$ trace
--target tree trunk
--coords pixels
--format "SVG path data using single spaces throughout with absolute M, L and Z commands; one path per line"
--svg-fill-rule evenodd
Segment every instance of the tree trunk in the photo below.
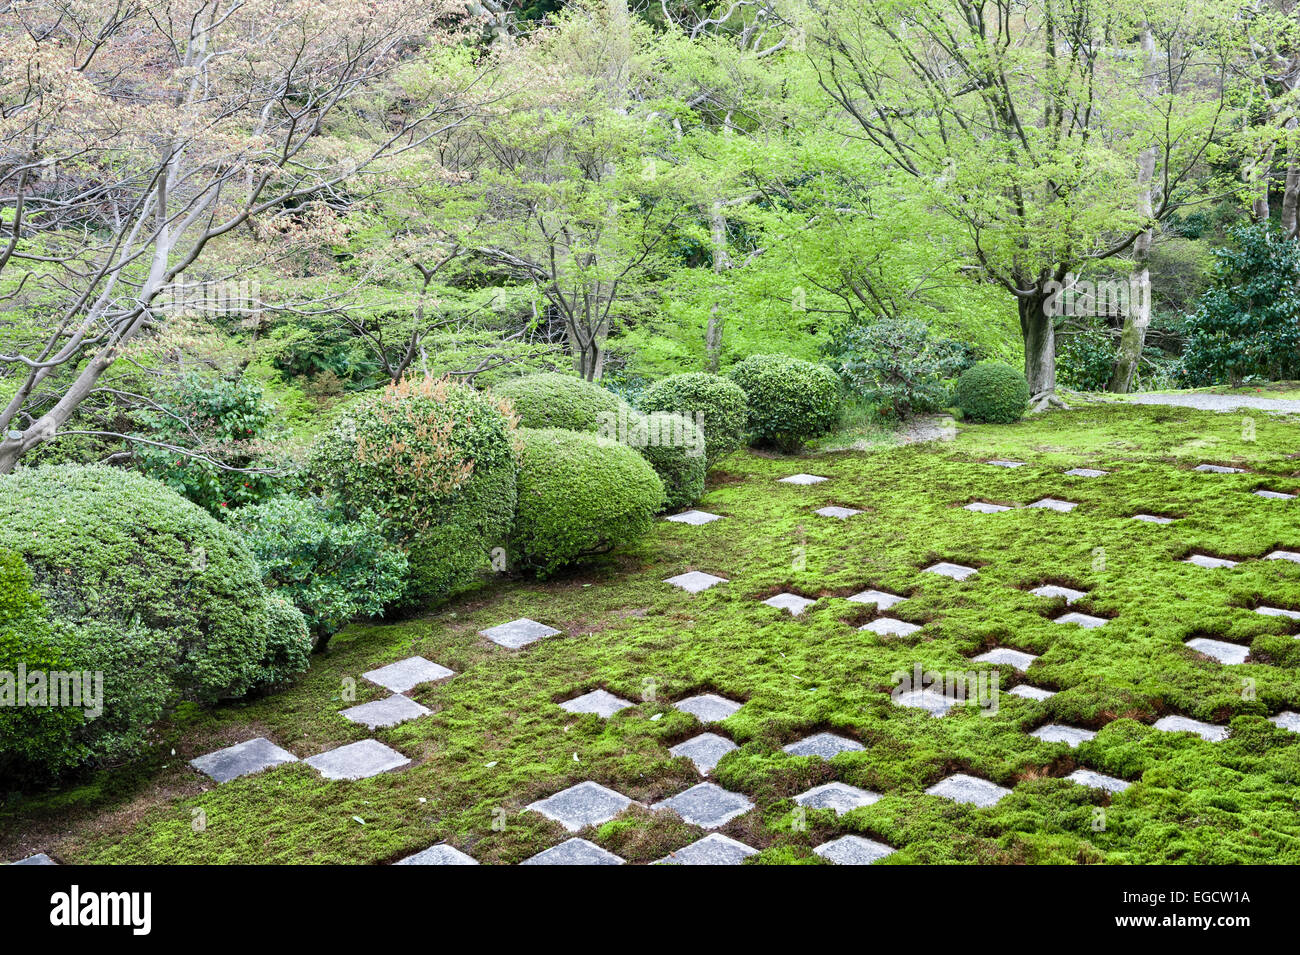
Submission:
M 1018 299 L 1018 307 L 1025 352 L 1025 373 L 1031 396 L 1054 393 L 1056 387 L 1055 362 L 1054 317 L 1045 311 L 1048 296 L 1040 294 Z
M 711 232 L 713 270 L 715 277 L 715 295 L 720 287 L 721 275 L 732 266 L 727 250 L 727 238 L 726 221 L 721 200 L 715 200 L 709 209 Z M 712 306 L 706 329 L 705 339 L 708 371 L 716 374 L 720 364 L 720 356 L 722 344 L 723 320 L 720 303 L 715 300 Z
M 1292 153 L 1288 158 L 1284 195 L 1281 208 L 1281 227 L 1283 235 L 1292 238 L 1300 236 L 1300 178 L 1300 153 Z

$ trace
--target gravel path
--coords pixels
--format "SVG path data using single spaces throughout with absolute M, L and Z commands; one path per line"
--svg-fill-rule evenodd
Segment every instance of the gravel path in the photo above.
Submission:
M 1300 413 L 1300 400 L 1271 398 L 1247 395 L 1223 395 L 1204 393 L 1167 394 L 1149 393 L 1138 393 L 1126 399 L 1128 403 L 1185 407 L 1222 412 L 1229 412 L 1247 409 L 1278 413 Z

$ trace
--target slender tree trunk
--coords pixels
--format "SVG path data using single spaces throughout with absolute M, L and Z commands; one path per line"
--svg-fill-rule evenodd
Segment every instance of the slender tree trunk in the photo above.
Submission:
M 732 266 L 727 250 L 726 221 L 721 200 L 713 201 L 709 211 L 711 228 L 713 270 L 715 277 L 715 289 L 720 287 L 722 274 Z M 720 303 L 715 300 L 712 306 L 706 329 L 705 339 L 708 371 L 717 374 L 720 364 L 723 330 L 723 320 Z
M 1025 352 L 1025 374 L 1032 397 L 1053 393 L 1056 387 L 1055 364 L 1054 317 L 1046 312 L 1047 297 L 1044 293 L 1032 296 L 1018 298 L 1018 307 Z
M 1284 196 L 1281 208 L 1281 226 L 1284 235 L 1293 238 L 1300 237 L 1300 153 L 1292 153 L 1288 159 Z

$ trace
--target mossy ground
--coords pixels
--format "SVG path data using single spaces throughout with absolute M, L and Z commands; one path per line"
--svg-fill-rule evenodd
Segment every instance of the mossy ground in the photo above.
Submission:
M 762 850 L 758 863 L 818 862 L 811 848 L 841 833 L 856 832 L 898 848 L 887 862 L 1300 863 L 1300 735 L 1280 730 L 1264 717 L 1300 705 L 1300 648 L 1291 621 L 1252 613 L 1258 603 L 1300 609 L 1300 565 L 1255 559 L 1276 548 L 1300 549 L 1300 501 L 1265 500 L 1252 489 L 1299 490 L 1296 421 L 1255 413 L 1253 442 L 1238 416 L 1177 408 L 1095 405 L 1003 426 L 964 426 L 955 442 L 789 458 L 738 452 L 716 469 L 701 507 L 726 517 L 701 528 L 661 522 L 645 544 L 577 575 L 545 582 L 503 578 L 421 619 L 348 628 L 295 686 L 253 702 L 176 714 L 155 753 L 131 767 L 103 770 L 58 792 L 11 797 L 0 816 L 0 857 L 47 851 L 66 863 L 387 862 L 445 840 L 486 863 L 514 863 L 569 836 L 524 805 L 590 778 L 648 804 L 699 781 L 692 764 L 666 751 L 701 728 L 670 702 L 709 689 L 746 703 L 715 730 L 738 742 L 712 777 L 759 807 L 721 830 Z M 188 758 L 261 734 L 304 757 L 372 734 L 414 760 L 408 769 L 361 781 L 328 783 L 300 764 L 214 787 L 185 766 Z M 1002 689 L 1025 679 L 1059 693 L 1042 703 L 1002 694 L 996 716 L 968 706 L 941 719 L 890 704 L 891 674 L 898 670 L 978 671 L 970 657 L 997 644 L 1041 655 L 1026 678 L 1004 668 Z M 384 695 L 359 674 L 414 653 L 451 667 L 457 676 L 413 693 L 434 715 L 373 734 L 340 718 L 345 680 L 356 680 L 358 703 Z M 635 809 L 583 835 L 633 861 L 651 861 L 703 834 L 672 816 Z M 878 791 L 885 798 L 844 816 L 809 811 L 805 829 L 794 825 L 792 795 L 833 778 Z M 926 626 L 908 638 L 857 631 L 873 610 L 841 598 L 871 586 L 910 596 L 892 614 Z M 1015 788 L 993 809 L 974 809 L 923 793 L 926 787 L 959 770 Z M 475 635 L 483 628 L 526 615 L 568 633 L 510 653 Z M 1074 608 L 1113 619 L 1095 631 L 1052 623 L 1063 605 L 1024 592 L 1046 581 L 1089 591 Z M 786 756 L 781 746 L 821 728 L 857 738 L 866 748 L 828 761 Z M 600 686 L 639 703 L 608 720 L 568 714 L 555 703 Z M 1154 731 L 1149 723 L 1168 712 L 1232 725 L 1225 743 Z M 1182 646 L 1197 634 L 1249 644 L 1255 663 L 1226 668 Z M 1072 514 L 1031 509 L 981 515 L 960 508 L 974 499 L 1025 505 L 1046 495 L 1079 502 Z M 1093 727 L 1099 736 L 1074 750 L 1027 735 L 1047 721 Z M 1135 782 L 1112 797 L 1060 778 L 1079 765 Z M 660 582 L 690 568 L 722 575 L 731 581 L 694 597 Z M 819 599 L 796 619 L 759 601 L 785 589 Z M 981 572 L 963 583 L 918 571 L 938 559 L 976 565 Z M 1213 571 L 1178 562 L 1192 550 L 1237 558 L 1237 568 Z M 808 488 L 776 483 L 797 470 L 827 475 L 831 480 Z M 1197 462 L 1235 463 L 1251 473 L 1228 475 L 1193 472 Z M 829 503 L 863 510 L 846 522 L 812 514 Z M 1083 464 L 1111 470 L 1102 478 L 1074 478 L 1060 472 Z M 1131 520 L 1139 511 L 1178 517 L 1166 527 Z M 990 457 L 1029 461 L 1014 471 L 985 465 Z

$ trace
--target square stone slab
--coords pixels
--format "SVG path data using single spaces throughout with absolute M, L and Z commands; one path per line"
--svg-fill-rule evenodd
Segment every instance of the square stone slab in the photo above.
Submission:
M 1025 672 L 1038 656 L 1009 648 L 999 647 L 973 657 L 973 661 L 1009 665 L 1021 672 Z
M 891 697 L 894 705 L 926 710 L 932 716 L 941 717 L 958 704 L 957 700 L 930 689 L 907 690 Z
M 1044 509 L 1048 509 L 1059 512 L 1067 512 L 1071 511 L 1077 507 L 1077 503 L 1067 501 L 1048 497 L 1027 505 L 1031 508 Z
M 13 863 L 11 865 L 56 865 L 58 864 L 45 853 L 38 853 Z
M 894 849 L 885 844 L 854 835 L 846 835 L 816 847 L 813 851 L 818 855 L 837 865 L 870 865 L 893 853 Z
M 365 672 L 362 677 L 395 693 L 404 693 L 422 683 L 437 681 L 454 675 L 454 671 L 419 656 L 414 656 L 380 668 Z
M 1282 728 L 1293 732 L 1300 733 L 1300 713 L 1292 711 L 1283 711 L 1274 716 L 1269 717 L 1269 721 Z
M 949 562 L 939 562 L 923 569 L 923 572 L 939 574 L 957 580 L 963 580 L 977 573 L 976 568 Z
M 1059 724 L 1048 724 L 1028 734 L 1048 743 L 1064 743 L 1073 748 L 1096 737 L 1097 733 L 1090 730 Z
M 784 746 L 784 752 L 796 756 L 815 756 L 825 759 L 829 759 L 842 752 L 862 751 L 866 748 L 859 742 L 827 732 L 821 732 Z
M 1056 585 L 1044 585 L 1028 591 L 1033 595 L 1045 598 L 1064 598 L 1067 605 L 1071 604 L 1086 595 L 1086 592 Z
M 987 514 L 1004 512 L 1012 509 L 1008 506 L 979 501 L 966 504 L 963 509 L 974 512 Z
M 798 485 L 810 485 L 822 482 L 828 480 L 826 477 L 802 473 L 798 473 L 778 480 L 781 483 L 788 483 Z
M 417 853 L 399 860 L 395 865 L 480 865 L 474 858 L 449 845 L 439 844 L 430 847 Z
M 352 707 L 341 711 L 340 715 L 349 720 L 372 729 L 391 726 L 429 714 L 431 711 L 408 697 L 400 694 L 396 694 L 387 698 Z
M 1266 555 L 1264 559 L 1273 560 L 1285 560 L 1293 562 L 1300 563 L 1300 552 L 1296 552 L 1285 550 L 1276 550 Z
M 719 722 L 731 716 L 741 708 L 742 704 L 712 693 L 691 696 L 672 705 L 679 710 L 692 714 L 702 723 L 708 723 Z
M 888 617 L 880 617 L 858 628 L 863 631 L 870 631 L 883 636 L 894 635 L 907 636 L 921 629 L 919 625 Z
M 1283 617 L 1295 620 L 1300 620 L 1300 611 L 1264 606 L 1255 609 L 1255 612 L 1262 615 Z
M 728 753 L 738 748 L 736 744 L 730 740 L 713 733 L 704 733 L 670 748 L 669 753 L 675 757 L 684 756 L 691 760 L 702 775 L 707 775 L 714 769 L 721 758 Z
M 622 709 L 635 705 L 630 702 L 614 695 L 603 689 L 598 689 L 559 704 L 562 709 L 575 714 L 595 714 L 607 719 Z
M 1256 496 L 1268 499 L 1283 500 L 1295 499 L 1297 495 L 1289 493 L 1279 492 L 1266 489 L 1260 489 L 1253 492 Z
M 231 746 L 191 760 L 190 765 L 219 783 L 261 771 L 274 766 L 298 761 L 297 757 L 264 738 L 256 738 L 249 741 Z
M 692 787 L 677 795 L 653 805 L 655 811 L 666 809 L 673 810 L 686 822 L 707 829 L 716 829 L 733 819 L 753 809 L 754 805 L 742 795 L 728 791 L 710 782 L 704 782 Z
M 1161 525 L 1169 524 L 1173 522 L 1172 518 L 1156 515 L 1142 513 L 1134 515 L 1133 519 L 1149 523 Z
M 1110 472 L 1100 469 L 1081 467 L 1066 470 L 1064 473 L 1066 475 L 1093 478 L 1103 476 Z
M 1011 790 L 980 778 L 960 773 L 946 778 L 928 788 L 927 793 L 940 796 L 956 802 L 972 804 L 979 807 L 993 806 L 1004 797 L 1010 794 Z
M 375 740 L 367 739 L 336 748 L 306 759 L 305 763 L 320 772 L 325 778 L 335 780 L 352 780 L 370 777 L 408 765 L 411 761 L 399 752 Z
M 698 571 L 691 571 L 667 579 L 663 581 L 693 594 L 701 592 L 721 583 L 726 583 L 727 579 Z
M 1174 715 L 1162 717 L 1153 724 L 1155 729 L 1168 732 L 1192 732 L 1211 742 L 1222 741 L 1228 737 L 1229 731 L 1227 727 L 1207 723 L 1183 716 Z
M 1081 768 L 1070 773 L 1066 778 L 1076 783 L 1090 788 L 1101 789 L 1111 793 L 1122 792 L 1131 785 L 1128 781 L 1096 772 L 1091 770 Z
M 904 602 L 907 598 L 879 590 L 869 589 L 850 596 L 846 599 L 853 602 L 864 603 L 874 603 L 879 611 L 887 610 L 899 603 Z
M 1194 554 L 1180 562 L 1192 564 L 1204 568 L 1229 568 L 1237 565 L 1237 561 L 1200 554 Z
M 862 806 L 870 805 L 883 798 L 880 794 L 839 782 L 831 782 L 811 789 L 794 797 L 795 803 L 808 808 L 834 810 L 837 816 Z
M 746 857 L 757 854 L 757 850 L 720 833 L 710 833 L 703 838 L 671 853 L 656 864 L 677 865 L 741 865 Z
M 1007 691 L 1011 695 L 1037 701 L 1045 700 L 1055 695 L 1056 691 L 1052 691 L 1036 687 L 1026 684 L 1020 684 Z
M 1233 467 L 1223 466 L 1211 464 L 1201 464 L 1194 467 L 1194 471 L 1227 474 L 1244 473 L 1244 469 Z
M 1249 655 L 1249 648 L 1228 642 L 1207 638 L 1194 638 L 1186 642 L 1185 646 L 1211 657 L 1224 664 L 1232 665 L 1244 663 Z
M 624 859 L 584 839 L 572 838 L 560 844 L 535 855 L 523 861 L 519 865 L 566 865 L 570 866 L 607 865 L 621 865 L 626 863 Z
M 1009 460 L 992 460 L 985 463 L 993 466 L 1007 468 L 1017 468 L 1024 465 L 1026 462 Z
M 586 781 L 570 787 L 542 800 L 531 803 L 526 808 L 558 822 L 571 832 L 576 832 L 588 826 L 601 824 L 613 818 L 632 804 L 633 800 L 613 790 L 592 781 Z
M 796 616 L 800 615 L 804 609 L 816 601 L 791 593 L 779 593 L 761 602 L 766 605 L 778 609 L 787 610 L 791 615 Z
M 563 632 L 557 629 L 527 618 L 520 618 L 478 632 L 483 636 L 503 647 L 510 649 L 518 649 L 543 638 L 557 635 Z
M 1069 612 L 1053 619 L 1056 624 L 1074 624 L 1087 629 L 1093 629 L 1101 627 L 1109 623 L 1108 619 L 1079 612 Z
M 722 516 L 698 510 L 691 510 L 666 517 L 665 520 L 672 522 L 682 523 L 694 526 L 698 526 L 706 524 L 716 520 L 721 519 Z
M 829 506 L 816 510 L 814 513 L 821 516 L 836 518 L 843 520 L 856 515 L 862 513 L 860 510 L 838 506 Z

